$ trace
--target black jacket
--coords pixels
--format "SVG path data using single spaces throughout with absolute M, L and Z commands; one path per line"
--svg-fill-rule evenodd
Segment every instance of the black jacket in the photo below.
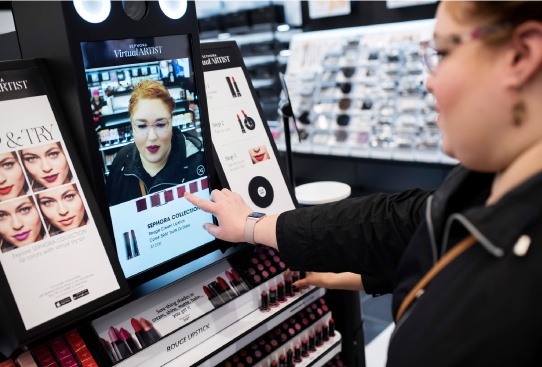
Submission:
M 452 171 L 439 189 L 433 193 L 415 190 L 393 195 L 377 195 L 291 211 L 280 215 L 277 224 L 277 237 L 282 258 L 291 269 L 340 272 L 347 271 L 361 274 L 367 292 L 375 294 L 393 291 L 393 313 L 394 317 L 405 296 L 440 257 L 468 234 L 474 235 L 478 242 L 443 269 L 425 289 L 424 293 L 413 302 L 396 326 L 389 345 L 387 366 L 415 366 L 542 366 L 542 307 L 542 173 L 531 178 L 510 192 L 497 203 L 490 206 L 483 205 L 489 195 L 493 175 L 473 172 L 458 166 Z M 514 252 L 515 245 L 523 234 L 532 240 L 525 256 Z
M 200 178 L 205 174 L 205 161 L 202 142 L 198 139 L 183 133 L 178 129 L 174 127 L 172 139 L 172 148 L 166 164 L 153 178 L 151 186 L 145 185 L 146 194 L 161 191 L 167 188 Z M 106 182 L 109 204 L 111 206 L 141 197 L 142 195 L 139 181 L 148 182 L 149 177 L 142 165 L 139 153 L 134 143 L 124 147 L 118 152 L 113 161 Z M 192 151 L 198 151 L 187 157 L 187 146 Z

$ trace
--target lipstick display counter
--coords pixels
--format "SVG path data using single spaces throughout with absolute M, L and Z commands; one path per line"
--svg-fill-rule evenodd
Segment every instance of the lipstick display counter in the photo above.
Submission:
M 226 360 L 240 351 L 250 348 L 253 365 L 263 366 L 271 359 L 279 359 L 281 354 L 287 355 L 289 348 L 293 352 L 297 344 L 309 347 L 299 365 L 308 366 L 320 361 L 324 363 L 340 351 L 341 337 L 335 329 L 331 313 L 323 298 L 326 290 L 319 288 L 296 289 L 290 284 L 301 275 L 296 272 L 285 274 L 285 265 L 274 250 L 261 247 L 241 251 L 168 286 L 132 302 L 91 322 L 93 347 L 104 350 L 108 360 L 102 361 L 104 365 L 133 366 L 165 365 L 170 366 L 210 366 L 223 365 Z

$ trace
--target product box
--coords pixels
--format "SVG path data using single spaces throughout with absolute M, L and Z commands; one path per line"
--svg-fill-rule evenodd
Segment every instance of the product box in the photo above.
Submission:
M 17 348 L 129 296 L 129 289 L 118 263 L 113 244 L 79 161 L 48 76 L 45 64 L 42 60 L 25 60 L 0 63 L 0 312 L 0 352 L 8 356 Z

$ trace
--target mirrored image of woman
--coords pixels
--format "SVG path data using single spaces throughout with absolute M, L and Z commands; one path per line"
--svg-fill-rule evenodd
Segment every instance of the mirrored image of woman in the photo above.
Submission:
M 56 142 L 48 144 L 22 149 L 20 153 L 22 160 L 30 181 L 31 186 L 34 192 L 50 188 L 56 187 L 63 184 L 69 183 L 73 177 L 65 154 L 60 142 Z
M 41 192 L 37 196 L 37 200 L 41 211 L 45 220 L 48 231 L 51 236 L 57 235 L 70 230 L 81 227 L 87 224 L 89 218 L 86 212 L 78 187 L 74 184 L 69 184 Z
M 25 196 L 0 203 L 0 248 L 3 253 L 23 246 L 28 245 L 43 239 L 46 233 L 38 211 L 32 196 Z
M 202 177 L 204 173 L 200 167 L 205 167 L 202 141 L 197 138 L 183 132 L 179 129 L 172 126 L 172 115 L 175 108 L 175 102 L 167 89 L 159 82 L 151 80 L 145 80 L 137 84 L 131 96 L 128 108 L 132 130 L 134 138 L 134 143 L 124 146 L 117 154 L 111 166 L 109 175 L 107 179 L 107 189 L 110 206 L 115 205 Z
M 3 201 L 29 194 L 29 186 L 24 176 L 23 170 L 16 152 L 9 152 L 0 154 L 0 201 Z

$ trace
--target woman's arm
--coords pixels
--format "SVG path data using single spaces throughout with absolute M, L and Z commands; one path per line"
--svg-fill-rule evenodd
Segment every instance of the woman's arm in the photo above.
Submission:
M 318 287 L 330 289 L 348 290 L 359 291 L 364 290 L 361 276 L 358 274 L 348 272 L 342 273 L 329 273 L 307 272 L 306 277 L 293 283 L 298 288 L 303 286 L 312 285 Z
M 219 225 L 208 223 L 204 224 L 204 227 L 210 234 L 219 239 L 230 242 L 245 242 L 244 232 L 247 216 L 254 211 L 243 201 L 239 194 L 234 193 L 227 189 L 221 190 L 212 190 L 210 201 L 200 198 L 190 193 L 185 192 L 185 198 L 190 202 L 205 211 L 214 215 L 217 219 Z M 256 224 L 254 232 L 254 241 L 259 244 L 277 248 L 276 225 L 278 215 L 272 215 L 264 218 Z

